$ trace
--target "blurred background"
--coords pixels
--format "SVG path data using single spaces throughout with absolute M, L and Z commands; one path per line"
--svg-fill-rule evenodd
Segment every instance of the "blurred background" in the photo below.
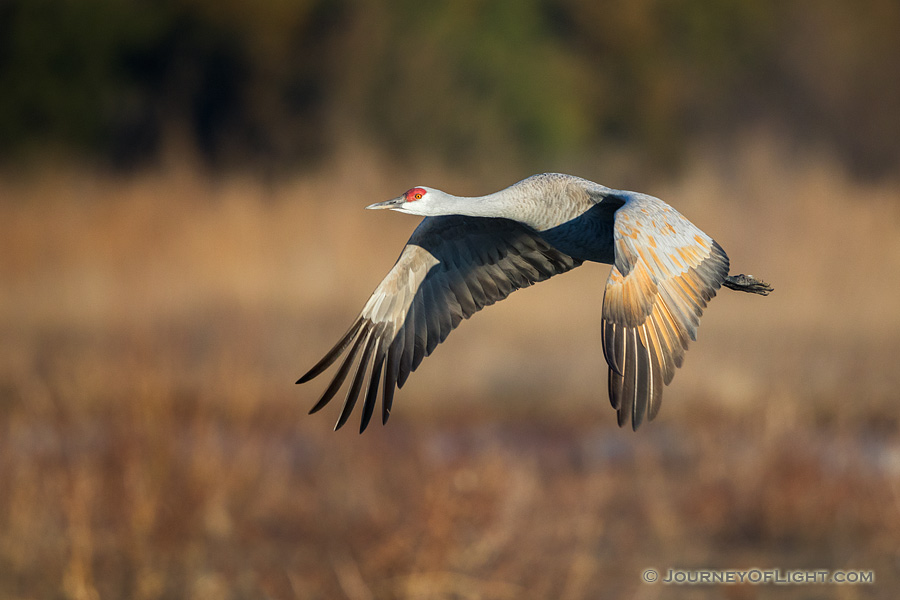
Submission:
M 5 0 L 0 3 L 0 598 L 399 598 L 890 598 L 900 579 L 900 422 L 897 415 L 900 341 L 900 6 L 893 0 L 628 0 L 468 0 L 432 2 L 365 0 Z M 419 184 L 465 195 L 485 194 L 541 171 L 561 171 L 664 198 L 715 238 L 730 254 L 733 271 L 760 275 L 777 289 L 768 299 L 723 290 L 705 314 L 699 336 L 669 388 L 659 417 L 636 433 L 618 429 L 607 398 L 598 316 L 608 267 L 593 264 L 517 294 L 460 326 L 398 393 L 389 425 L 331 432 L 339 407 L 306 416 L 327 382 L 292 385 L 339 337 L 396 258 L 418 218 L 361 210 Z M 646 568 L 873 571 L 876 585 L 728 586 L 675 587 L 641 582 Z

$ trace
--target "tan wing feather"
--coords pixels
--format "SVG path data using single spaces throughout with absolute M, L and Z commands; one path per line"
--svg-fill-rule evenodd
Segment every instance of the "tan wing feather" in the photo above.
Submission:
M 696 339 L 696 332 L 702 312 L 728 274 L 728 257 L 719 245 L 671 207 L 648 195 L 630 198 L 615 214 L 614 236 L 615 262 L 606 285 L 603 304 L 603 350 L 609 369 L 609 396 L 621 426 L 630 421 L 636 430 L 645 419 L 654 419 L 660 407 L 663 386 L 671 382 L 676 368 L 681 366 L 689 341 Z

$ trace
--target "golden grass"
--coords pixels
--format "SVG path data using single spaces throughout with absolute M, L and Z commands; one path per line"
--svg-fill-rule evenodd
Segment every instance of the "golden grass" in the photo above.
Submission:
M 684 178 L 645 191 L 664 197 L 715 237 L 731 254 L 733 270 L 762 276 L 777 288 L 769 299 L 724 292 L 710 306 L 696 343 L 667 393 L 660 417 L 637 433 L 617 429 L 606 399 L 598 316 L 606 267 L 590 266 L 518 294 L 461 326 L 399 393 L 389 426 L 331 433 L 336 407 L 309 418 L 305 413 L 325 383 L 291 384 L 342 332 L 395 257 L 416 221 L 409 216 L 364 212 L 360 207 L 425 182 L 474 194 L 509 181 L 472 182 L 440 172 L 414 182 L 362 152 L 317 175 L 271 184 L 240 176 L 212 179 L 182 167 L 126 178 L 63 169 L 0 183 L 0 598 L 597 598 L 669 596 L 753 598 L 773 591 L 761 586 L 666 588 L 640 583 L 645 567 L 874 569 L 878 585 L 787 588 L 784 594 L 848 598 L 891 597 L 896 586 L 900 529 L 900 437 L 896 412 L 900 342 L 900 185 L 859 185 L 826 159 L 793 155 L 751 139 L 733 157 L 699 160 Z

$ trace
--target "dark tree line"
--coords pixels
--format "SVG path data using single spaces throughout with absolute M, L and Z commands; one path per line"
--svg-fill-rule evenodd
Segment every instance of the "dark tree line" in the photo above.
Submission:
M 0 157 L 30 156 L 50 148 L 89 154 L 123 168 L 156 159 L 172 139 L 185 140 L 212 164 L 294 168 L 327 157 L 346 134 L 365 136 L 400 158 L 422 154 L 457 163 L 494 156 L 541 158 L 626 147 L 663 165 L 677 164 L 683 144 L 697 137 L 725 137 L 763 122 L 791 139 L 829 145 L 859 174 L 882 175 L 897 168 L 900 157 L 900 5 L 894 0 L 684 0 L 635 2 L 631 0 L 398 0 L 273 0 L 254 2 L 207 0 L 0 0 Z

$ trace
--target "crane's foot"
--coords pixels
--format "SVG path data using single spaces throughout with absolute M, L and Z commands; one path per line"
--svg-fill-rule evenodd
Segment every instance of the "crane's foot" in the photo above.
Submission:
M 774 290 L 768 283 L 762 280 L 758 279 L 751 275 L 740 274 L 735 276 L 728 275 L 723 283 L 724 286 L 734 290 L 766 296 Z

